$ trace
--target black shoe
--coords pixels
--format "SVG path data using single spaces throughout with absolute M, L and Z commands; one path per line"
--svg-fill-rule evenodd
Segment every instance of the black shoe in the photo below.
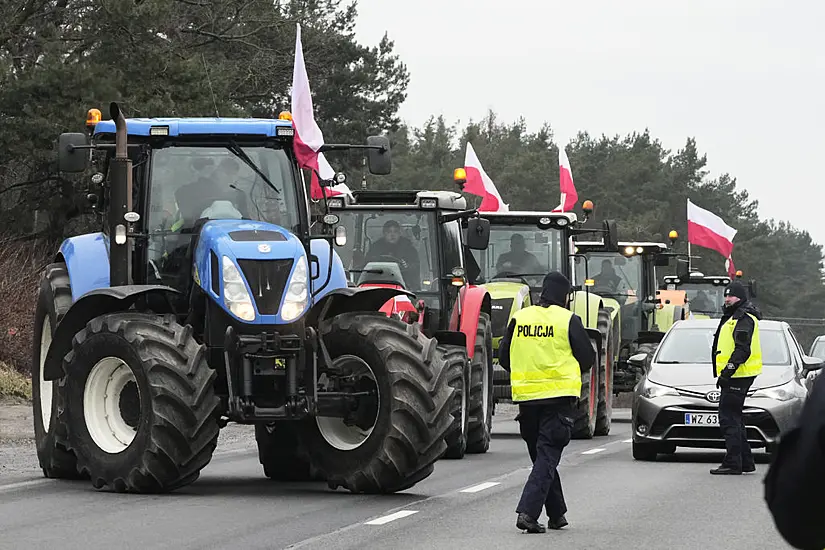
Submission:
M 756 468 L 754 463 L 753 465 L 745 466 L 743 466 L 742 472 L 745 473 L 751 473 L 756 471 Z
M 710 470 L 710 473 L 714 475 L 741 475 L 743 470 L 734 468 L 727 466 L 721 465 L 720 467 Z
M 568 521 L 566 519 L 564 515 L 563 515 L 558 518 L 554 520 L 549 518 L 547 526 L 550 529 L 558 530 L 568 525 Z
M 528 515 L 524 513 L 519 513 L 516 524 L 517 528 L 528 532 L 529 533 L 545 533 L 546 531 L 544 527 L 536 520 L 532 518 Z

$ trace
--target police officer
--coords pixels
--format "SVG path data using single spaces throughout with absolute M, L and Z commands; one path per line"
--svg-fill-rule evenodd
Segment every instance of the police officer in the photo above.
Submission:
M 546 510 L 549 529 L 560 529 L 568 524 L 565 515 L 567 510 L 557 469 L 563 450 L 570 441 L 576 404 L 581 392 L 582 372 L 591 368 L 597 355 L 579 317 L 566 309 L 571 289 L 570 281 L 562 273 L 552 272 L 545 276 L 538 306 L 532 306 L 519 310 L 513 317 L 499 347 L 499 359 L 502 366 L 510 372 L 513 401 L 519 404 L 520 433 L 527 445 L 533 467 L 517 507 L 517 528 L 532 533 L 544 533 L 546 528 L 537 522 L 543 506 Z
M 758 321 L 761 317 L 759 310 L 749 301 L 746 289 L 741 283 L 734 281 L 726 288 L 723 314 L 716 332 L 713 345 L 714 375 L 717 379 L 717 387 L 721 388 L 719 407 L 720 426 L 725 439 L 726 454 L 720 466 L 709 471 L 715 475 L 738 475 L 755 471 L 755 464 L 747 436 L 743 415 L 743 409 L 746 395 L 755 379 L 762 371 L 762 357 L 759 334 Z

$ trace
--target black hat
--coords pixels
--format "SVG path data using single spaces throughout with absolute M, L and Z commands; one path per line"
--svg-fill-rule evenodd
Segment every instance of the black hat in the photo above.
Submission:
M 560 272 L 555 271 L 549 273 L 544 277 L 540 299 L 540 303 L 560 306 L 564 306 L 566 298 L 571 290 L 571 285 L 569 280 Z
M 743 301 L 747 300 L 748 298 L 747 292 L 745 288 L 740 282 L 734 281 L 729 284 L 726 288 L 724 292 L 724 296 L 734 296 L 738 298 Z

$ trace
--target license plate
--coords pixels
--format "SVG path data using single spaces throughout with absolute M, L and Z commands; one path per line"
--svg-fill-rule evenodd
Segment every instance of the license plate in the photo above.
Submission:
M 685 416 L 685 425 L 719 426 L 718 414 L 708 414 L 686 413 Z

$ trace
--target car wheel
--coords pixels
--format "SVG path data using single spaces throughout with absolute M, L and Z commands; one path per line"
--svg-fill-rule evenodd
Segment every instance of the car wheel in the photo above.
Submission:
M 654 444 L 648 443 L 639 443 L 633 440 L 632 445 L 632 452 L 634 460 L 653 461 L 657 458 L 658 450 Z

